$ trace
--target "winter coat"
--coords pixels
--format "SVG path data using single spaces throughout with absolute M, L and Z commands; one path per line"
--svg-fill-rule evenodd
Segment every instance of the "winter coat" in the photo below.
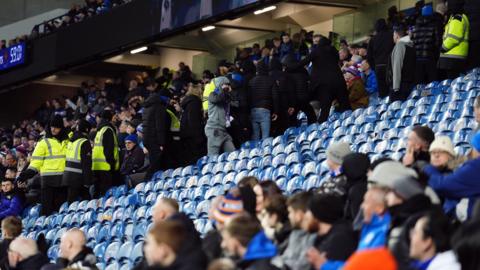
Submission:
M 364 195 L 367 190 L 367 172 L 369 168 L 370 164 L 368 156 L 359 153 L 355 153 L 347 156 L 343 163 L 343 171 L 346 178 L 346 200 L 344 214 L 344 218 L 349 221 L 353 221 L 358 214 L 361 205 L 363 201 Z
M 15 270 L 37 270 L 42 268 L 43 266 L 48 264 L 49 262 L 48 258 L 44 255 L 40 253 L 36 254 L 23 260 L 17 263 L 17 268 L 16 266 Z
M 182 139 L 187 138 L 201 138 L 204 136 L 203 127 L 204 129 L 203 113 L 201 100 L 199 97 L 192 95 L 188 95 L 182 100 L 181 105 L 183 112 L 180 121 L 180 136 Z
M 370 95 L 376 93 L 378 93 L 378 83 L 376 74 L 374 70 L 370 70 L 369 74 L 368 75 L 364 73 L 363 72 L 362 79 L 363 77 L 366 92 Z
M 464 8 L 466 13 L 469 19 L 470 23 L 470 35 L 469 37 L 470 41 L 476 41 L 476 42 L 480 41 L 480 31 L 478 31 L 480 28 L 480 3 L 476 0 L 466 0 Z
M 305 103 L 310 101 L 311 92 L 308 85 L 309 77 L 307 71 L 300 64 L 293 55 L 289 55 L 283 59 L 283 65 L 286 66 L 286 77 L 283 79 L 286 81 L 280 81 L 280 92 L 287 93 L 289 97 L 291 96 L 290 107 L 295 107 L 300 104 Z
M 9 216 L 20 216 L 23 209 L 24 202 L 22 198 L 19 194 L 17 194 L 14 192 L 10 192 L 10 194 L 6 194 L 2 192 L 0 196 L 0 220 L 1 220 Z
M 70 261 L 62 258 L 58 258 L 56 263 L 51 265 L 47 265 L 41 268 L 41 270 L 60 270 L 66 268 L 82 269 L 97 270 L 96 263 L 97 262 L 96 257 L 91 248 L 86 247 Z
M 448 199 L 460 201 L 464 199 L 468 199 L 468 204 L 465 200 L 462 202 L 466 212 L 463 216 L 470 217 L 472 214 L 473 208 L 477 199 L 480 195 L 480 183 L 478 180 L 478 173 L 480 170 L 480 157 L 466 162 L 451 174 L 443 174 L 436 168 L 430 165 L 425 167 L 423 171 L 425 173 L 429 176 L 429 181 L 428 183 L 439 196 Z
M 369 98 L 368 94 L 365 89 L 363 82 L 359 77 L 353 79 L 353 81 L 347 83 L 347 89 L 349 96 L 349 101 L 353 111 L 359 108 L 364 108 L 368 106 Z
M 62 181 L 62 185 L 70 187 L 79 187 L 85 185 L 91 185 L 93 181 L 92 168 L 92 146 L 88 140 L 83 143 L 80 149 L 81 164 L 82 170 L 82 174 L 70 172 L 66 171 L 63 175 Z M 74 142 L 79 139 L 82 138 L 88 139 L 88 137 L 77 132 L 75 132 L 73 136 L 69 141 Z
M 101 130 L 102 128 L 107 126 L 111 127 L 105 131 L 102 141 L 103 149 L 104 153 L 107 163 L 109 163 L 113 171 L 116 163 L 114 155 L 114 151 L 119 151 L 115 146 L 115 139 L 116 133 L 114 132 L 115 128 L 111 123 L 105 120 L 101 120 L 103 121 L 98 125 L 97 130 L 97 132 Z
M 390 56 L 394 46 L 393 37 L 393 32 L 386 29 L 381 31 L 377 31 L 376 35 L 374 35 L 369 43 L 368 50 L 368 60 L 372 68 L 378 65 L 386 65 Z
M 263 231 L 261 231 L 252 238 L 248 244 L 246 252 L 243 257 L 242 260 L 237 263 L 237 267 L 242 270 L 274 270 L 279 269 L 271 264 L 271 259 L 277 255 L 277 249 L 275 245 L 267 237 Z
M 282 263 L 292 270 L 298 270 L 309 269 L 310 265 L 307 259 L 306 254 L 309 248 L 312 247 L 316 238 L 316 234 L 312 234 L 300 229 L 296 229 L 291 232 L 288 239 L 288 244 L 286 248 L 280 257 L 282 261 Z
M 329 177 L 323 181 L 322 182 L 316 191 L 321 194 L 331 194 L 343 197 L 346 195 L 347 181 L 347 177 L 342 173 L 338 175 L 333 175 L 335 174 L 331 173 L 330 177 Z
M 278 105 L 279 105 L 278 87 L 274 79 L 268 75 L 268 71 L 264 65 L 259 64 L 257 67 L 257 75 L 249 81 L 248 89 L 249 99 L 249 103 L 251 108 L 263 108 L 268 110 L 273 113 L 278 113 L 279 109 Z
M 214 229 L 207 232 L 207 233 L 203 239 L 202 244 L 202 248 L 205 253 L 206 254 L 209 261 L 210 262 L 216 259 L 221 258 L 223 254 L 221 246 L 222 238 L 221 234 L 218 230 Z
M 222 130 L 226 132 L 227 123 L 229 127 L 230 117 L 230 102 L 231 100 L 230 93 L 226 92 L 220 88 L 216 88 L 208 97 L 208 118 L 207 123 L 205 129 L 213 129 Z
M 415 66 L 416 58 L 414 45 L 409 36 L 408 35 L 401 38 L 396 44 L 392 52 L 390 65 L 386 65 L 389 71 L 387 77 L 391 82 L 391 88 L 395 90 L 400 89 L 401 83 L 413 83 L 415 80 Z
M 353 231 L 350 224 L 346 222 L 340 221 L 335 223 L 327 234 L 317 237 L 314 244 L 317 249 L 321 252 L 326 252 L 327 260 L 336 261 L 346 261 L 352 254 L 355 250 L 357 246 L 357 237 Z
M 170 124 L 171 120 L 169 116 L 166 111 L 166 108 L 161 99 L 160 95 L 156 94 L 153 94 L 143 103 L 144 109 L 142 120 L 143 128 L 143 135 L 144 145 L 148 148 L 150 147 L 165 146 L 168 140 L 168 132 L 170 128 Z
M 145 155 L 142 149 L 137 145 L 135 145 L 133 149 L 129 151 L 127 150 L 125 153 L 123 161 L 121 166 L 120 171 L 122 175 L 128 175 L 137 173 L 137 170 L 143 167 L 145 159 Z
M 426 269 L 427 270 L 461 270 L 461 266 L 457 260 L 456 256 L 453 251 L 450 250 L 448 251 L 436 254 L 435 256 Z
M 0 269 L 4 269 L 6 270 L 10 269 L 9 263 L 8 260 L 8 251 L 10 243 L 14 240 L 12 239 L 3 239 L 0 243 Z
M 439 49 L 441 45 L 442 39 L 441 33 L 438 31 L 437 22 L 433 16 L 421 16 L 417 18 L 416 23 L 412 35 L 412 40 L 414 44 L 416 52 L 417 61 L 427 59 L 437 59 L 439 55 Z

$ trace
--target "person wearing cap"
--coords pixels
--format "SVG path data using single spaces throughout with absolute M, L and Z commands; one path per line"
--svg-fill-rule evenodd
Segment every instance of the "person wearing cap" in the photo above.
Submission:
M 414 126 L 408 137 L 406 153 L 402 159 L 402 163 L 406 166 L 412 166 L 415 162 L 422 161 L 429 163 L 430 161 L 430 156 L 429 152 L 430 144 L 435 140 L 435 135 L 431 129 L 427 126 Z
M 359 108 L 364 108 L 368 106 L 369 102 L 369 97 L 362 80 L 361 79 L 360 72 L 354 66 L 350 66 L 344 70 L 344 77 L 347 85 L 347 89 L 349 97 L 349 100 L 352 110 L 355 110 Z
M 326 153 L 327 157 L 326 162 L 328 167 L 330 171 L 330 176 L 322 182 L 320 186 L 317 191 L 321 194 L 335 194 L 339 196 L 345 196 L 346 192 L 347 179 L 344 174 L 342 166 L 344 158 L 352 152 L 348 143 L 340 141 L 332 142 L 327 149 Z
M 480 173 L 480 132 L 477 132 L 473 137 L 471 141 L 472 151 L 471 156 L 471 160 L 467 161 L 460 167 L 451 173 L 449 174 L 444 174 L 435 167 L 430 165 L 425 167 L 423 171 L 429 178 L 428 183 L 439 196 L 444 198 L 453 200 L 457 205 L 448 204 L 444 204 L 444 210 L 448 213 L 454 211 L 458 219 L 463 221 L 471 217 L 474 205 L 480 193 L 480 184 L 478 171 Z
M 232 99 L 230 81 L 225 77 L 218 77 L 213 80 L 216 89 L 208 96 L 208 119 L 205 128 L 205 132 L 207 139 L 207 147 L 209 156 L 217 155 L 226 152 L 231 152 L 235 150 L 232 137 L 229 134 L 227 130 L 231 125 L 233 119 L 230 114 L 231 110 L 231 103 Z
M 416 50 L 416 70 L 415 72 L 417 84 L 424 84 L 437 80 L 437 75 L 436 62 L 439 56 L 439 50 L 442 38 L 438 28 L 436 19 L 433 16 L 433 9 L 432 5 L 427 5 L 422 8 L 421 15 L 416 20 L 414 29 L 411 36 L 413 42 Z
M 309 210 L 306 216 L 309 231 L 318 233 L 314 245 L 307 252 L 307 257 L 314 269 L 318 270 L 329 269 L 323 266 L 328 261 L 345 261 L 355 251 L 357 244 L 357 237 L 353 231 L 350 224 L 342 219 L 343 215 L 344 204 L 342 198 L 335 195 L 316 194 L 311 199 L 309 203 Z
M 124 141 L 125 143 L 125 151 L 123 160 L 122 164 L 120 168 L 120 173 L 124 176 L 137 173 L 139 169 L 143 167 L 145 159 L 145 155 L 142 150 L 138 145 L 138 139 L 136 134 L 131 134 L 126 137 Z
M 65 170 L 66 157 L 65 157 L 68 141 L 68 137 L 65 129 L 63 125 L 63 119 L 59 116 L 54 116 L 50 122 L 50 126 L 44 139 L 40 140 L 33 151 L 31 161 L 28 169 L 21 173 L 18 179 L 20 183 L 25 182 L 34 176 L 39 172 L 41 179 L 41 193 L 42 215 L 48 215 L 59 208 L 62 203 L 66 200 L 66 194 L 64 186 L 62 184 L 62 176 Z
M 67 146 L 66 155 L 66 163 L 65 172 L 62 179 L 62 184 L 68 188 L 67 201 L 71 203 L 80 199 L 89 199 L 88 190 L 84 187 L 91 185 L 93 176 L 92 173 L 92 148 L 88 136 L 90 132 L 91 126 L 89 122 L 83 119 L 78 121 L 78 123 L 72 137 L 71 137 Z
M 95 135 L 94 143 L 92 153 L 92 169 L 94 177 L 94 197 L 97 198 L 103 196 L 108 189 L 113 186 L 113 177 L 118 171 L 120 167 L 119 145 L 116 130 L 112 123 L 113 119 L 113 112 L 110 110 L 105 110 L 96 118 L 97 124 L 97 131 Z

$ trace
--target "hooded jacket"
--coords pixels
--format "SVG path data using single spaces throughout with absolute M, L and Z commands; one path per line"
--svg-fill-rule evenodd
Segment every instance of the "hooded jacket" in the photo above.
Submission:
M 288 93 L 287 96 L 291 99 L 288 107 L 295 107 L 300 104 L 310 101 L 310 93 L 308 83 L 309 77 L 307 71 L 302 67 L 304 66 L 299 66 L 299 63 L 293 55 L 288 55 L 282 59 L 282 63 L 285 67 L 285 76 L 284 81 L 279 81 L 280 87 L 280 92 L 284 93 Z
M 438 30 L 437 23 L 433 16 L 421 16 L 417 18 L 415 27 L 412 34 L 412 40 L 415 47 L 417 60 L 433 59 L 437 59 L 439 55 L 439 49 L 441 45 L 442 37 Z
M 345 157 L 343 164 L 343 170 L 346 177 L 346 200 L 345 207 L 344 216 L 346 220 L 353 221 L 357 215 L 360 209 L 365 194 L 367 190 L 367 172 L 369 168 L 370 164 L 369 158 L 364 154 L 358 153 L 354 153 Z
M 391 86 L 394 91 L 400 89 L 401 83 L 413 83 L 415 79 L 415 66 L 416 58 L 414 45 L 409 36 L 407 35 L 399 39 L 396 44 L 392 52 L 391 57 L 391 63 L 390 67 L 391 73 Z
M 180 135 L 182 139 L 187 138 L 194 138 L 201 139 L 204 135 L 203 129 L 204 123 L 202 115 L 203 115 L 201 100 L 200 98 L 194 95 L 187 95 L 180 104 L 183 110 L 180 122 Z
M 102 128 L 107 126 L 111 127 L 105 131 L 102 141 L 103 149 L 106 160 L 110 165 L 110 169 L 111 167 L 113 171 L 114 170 L 116 162 L 114 152 L 119 150 L 115 148 L 115 136 L 117 136 L 115 132 L 113 131 L 117 129 L 107 120 L 103 120 L 100 123 L 97 128 L 97 132 L 101 130 Z
M 14 191 L 8 193 L 2 193 L 0 196 L 0 220 L 4 219 L 5 217 L 12 216 L 20 216 L 23 209 L 24 202 L 21 196 Z
M 229 127 L 231 119 L 230 110 L 230 105 L 231 97 L 230 93 L 222 89 L 220 85 L 208 96 L 208 118 L 207 123 L 205 129 L 212 129 L 223 130 L 225 133 L 228 125 Z
M 259 231 L 250 241 L 247 247 L 246 253 L 244 255 L 241 261 L 237 263 L 238 268 L 244 270 L 274 270 L 279 269 L 271 264 L 271 259 L 277 255 L 277 248 L 265 234 L 263 231 Z
M 67 171 L 63 174 L 62 184 L 66 186 L 78 187 L 84 185 L 90 185 L 92 182 L 92 171 L 91 167 L 92 161 L 92 147 L 89 141 L 87 136 L 79 132 L 75 132 L 70 140 L 72 143 L 81 138 L 87 139 L 87 141 L 83 143 L 80 149 L 80 156 L 81 160 L 82 174 L 75 173 L 71 173 Z
M 347 83 L 347 89 L 349 97 L 349 100 L 352 110 L 355 110 L 359 108 L 364 108 L 368 106 L 369 101 L 369 97 L 364 85 L 363 82 L 360 77 L 356 77 Z
M 384 19 L 382 19 L 377 21 L 375 26 L 376 34 L 374 35 L 369 43 L 368 50 L 368 60 L 371 66 L 374 67 L 378 65 L 386 65 L 393 49 L 394 45 L 395 45 L 392 38 L 393 34 L 388 28 L 386 23 Z
M 144 109 L 142 120 L 144 135 L 143 137 L 145 146 L 150 147 L 165 146 L 168 140 L 168 132 L 170 128 L 170 118 L 166 111 L 166 108 L 162 101 L 160 94 L 153 94 L 143 103 Z
M 279 109 L 278 107 L 279 103 L 278 90 L 278 86 L 276 82 L 273 78 L 269 76 L 268 72 L 268 68 L 263 62 L 257 63 L 257 75 L 250 80 L 248 89 L 249 99 L 249 103 L 252 109 L 255 108 L 262 108 L 267 109 L 273 113 L 278 113 Z

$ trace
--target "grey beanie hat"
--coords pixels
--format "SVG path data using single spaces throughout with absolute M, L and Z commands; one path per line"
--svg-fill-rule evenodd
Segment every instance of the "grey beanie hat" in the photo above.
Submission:
M 391 188 L 393 183 L 396 179 L 400 179 L 408 177 L 418 178 L 418 174 L 412 169 L 406 167 L 401 163 L 397 161 L 386 161 L 376 166 L 368 180 L 371 183 L 375 185 Z
M 338 141 L 330 144 L 326 151 L 327 159 L 332 161 L 333 162 L 341 165 L 343 162 L 344 157 L 351 153 L 352 153 L 350 146 L 348 143 L 342 141 Z
M 407 200 L 415 196 L 415 195 L 424 194 L 424 190 L 421 186 L 416 179 L 410 176 L 406 176 L 408 177 L 403 177 L 394 179 L 391 184 L 391 189 L 398 195 L 404 199 Z

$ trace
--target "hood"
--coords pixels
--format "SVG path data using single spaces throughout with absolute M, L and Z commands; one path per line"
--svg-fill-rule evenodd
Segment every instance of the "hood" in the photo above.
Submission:
M 72 137 L 70 139 L 71 142 L 73 142 L 79 139 L 83 138 L 88 139 L 88 136 L 79 132 L 74 132 Z
M 144 101 L 143 105 L 145 108 L 150 107 L 157 104 L 163 104 L 163 103 L 162 99 L 160 95 L 156 93 L 152 94 Z
M 224 76 L 219 76 L 221 77 L 217 77 L 213 79 L 213 82 L 215 86 L 215 88 L 222 86 L 224 84 L 229 84 L 230 82 L 228 78 Z
M 263 231 L 261 231 L 254 236 L 247 246 L 247 250 L 244 256 L 243 260 L 247 261 L 264 259 L 273 257 L 277 255 L 277 249 L 273 242 L 269 239 L 267 237 Z
M 418 213 L 426 211 L 431 209 L 432 205 L 430 198 L 423 194 L 418 195 L 414 196 L 408 200 L 403 203 L 402 204 L 390 207 L 388 211 L 389 211 L 392 217 L 392 227 L 399 226 L 397 225 L 401 224 L 409 218 Z
M 344 159 L 342 167 L 344 173 L 347 178 L 347 182 L 367 181 L 367 173 L 370 166 L 370 161 L 367 155 L 360 153 L 354 153 L 347 155 Z
M 401 38 L 400 38 L 399 42 L 403 42 L 404 43 L 408 46 L 412 46 L 414 45 L 409 35 L 407 35 L 405 36 Z
M 377 33 L 387 31 L 388 29 L 387 23 L 385 19 L 381 18 L 383 19 L 378 19 L 375 24 L 375 30 Z

